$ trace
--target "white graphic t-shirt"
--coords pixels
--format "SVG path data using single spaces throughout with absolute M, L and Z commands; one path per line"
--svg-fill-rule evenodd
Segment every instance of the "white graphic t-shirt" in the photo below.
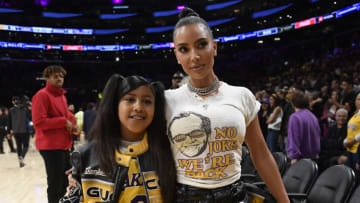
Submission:
M 189 90 L 186 85 L 174 90 L 168 90 L 165 92 L 166 102 L 166 114 L 168 134 L 176 164 L 177 172 L 177 178 L 179 183 L 201 188 L 216 188 L 228 185 L 240 179 L 241 173 L 241 147 L 245 139 L 246 128 L 256 116 L 260 108 L 260 103 L 256 101 L 255 97 L 247 88 L 229 85 L 221 81 L 218 93 L 204 99 Z

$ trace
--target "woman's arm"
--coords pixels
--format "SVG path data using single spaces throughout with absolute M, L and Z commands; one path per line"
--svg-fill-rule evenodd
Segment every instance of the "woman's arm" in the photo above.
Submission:
M 274 111 L 271 115 L 267 120 L 266 123 L 268 124 L 274 122 L 277 116 L 280 112 L 280 108 L 278 105 L 274 110 Z
M 260 175 L 274 196 L 278 203 L 289 203 L 289 200 L 281 178 L 278 168 L 274 159 L 267 147 L 261 132 L 257 115 L 254 120 L 250 124 L 247 128 L 246 131 L 245 141 L 250 151 L 251 156 L 255 166 Z

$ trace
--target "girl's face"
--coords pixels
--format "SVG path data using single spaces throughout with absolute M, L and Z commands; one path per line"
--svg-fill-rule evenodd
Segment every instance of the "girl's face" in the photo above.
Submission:
M 118 104 L 118 116 L 120 121 L 121 127 L 121 131 L 123 138 L 128 141 L 136 141 L 140 140 L 143 136 L 147 128 L 151 123 L 153 119 L 155 110 L 155 99 L 151 89 L 148 85 L 144 85 L 137 88 L 129 92 L 123 96 L 120 100 Z
M 214 57 L 216 54 L 217 46 L 217 42 L 212 39 L 209 33 L 204 25 L 200 23 L 196 23 L 183 26 L 177 29 L 174 36 L 175 54 L 179 64 L 181 65 L 184 71 L 193 79 L 201 79 L 209 77 L 213 73 Z

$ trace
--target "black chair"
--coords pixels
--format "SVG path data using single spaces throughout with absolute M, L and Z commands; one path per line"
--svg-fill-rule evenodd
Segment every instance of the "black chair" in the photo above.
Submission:
M 286 155 L 282 152 L 276 152 L 272 154 L 279 169 L 280 175 L 283 176 L 288 167 L 288 159 Z
M 241 177 L 240 179 L 244 182 L 251 183 L 255 182 L 262 181 L 255 167 L 251 158 L 250 153 L 247 147 L 246 146 L 242 146 L 242 152 L 241 171 Z
M 355 176 L 354 171 L 350 168 L 344 165 L 336 165 L 329 168 L 322 172 L 310 191 L 309 195 L 296 193 L 288 193 L 291 200 L 307 199 L 306 203 L 345 203 L 349 196 L 354 186 L 355 182 Z
M 241 172 L 243 174 L 254 174 L 256 173 L 256 169 L 253 164 L 250 154 L 250 153 L 247 147 L 246 146 L 242 146 L 242 152 L 241 169 L 242 167 Z
M 290 166 L 288 170 L 285 173 L 283 177 L 283 181 L 285 188 L 288 193 L 304 193 L 308 194 L 318 175 L 318 167 L 315 161 L 314 161 L 310 159 L 301 159 L 294 164 Z
M 245 153 L 244 150 L 244 146 L 243 146 L 241 167 L 242 167 L 241 175 L 241 179 L 243 182 L 252 183 L 256 183 L 261 185 L 261 182 L 263 182 L 262 178 L 261 178 L 256 169 L 251 158 L 250 153 L 246 147 L 246 149 Z M 282 176 L 288 167 L 288 159 L 286 155 L 284 153 L 280 152 L 276 152 L 272 154 L 277 165 L 280 173 Z M 246 153 L 245 155 L 243 154 Z
M 360 184 L 354 191 L 351 196 L 348 202 L 349 203 L 359 203 L 360 201 Z

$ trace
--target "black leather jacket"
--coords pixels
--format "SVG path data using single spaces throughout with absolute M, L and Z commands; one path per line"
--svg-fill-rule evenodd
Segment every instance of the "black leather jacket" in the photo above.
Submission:
M 123 166 L 119 164 L 114 169 L 113 175 L 111 177 L 107 176 L 100 170 L 99 159 L 98 153 L 94 149 L 94 142 L 91 142 L 79 148 L 71 154 L 71 163 L 73 167 L 72 170 L 72 176 L 79 182 L 77 183 L 82 183 L 82 179 L 95 179 L 103 181 L 114 185 L 112 193 L 102 194 L 99 195 L 103 202 L 110 203 L 115 203 L 119 202 L 120 194 L 125 188 L 125 180 L 127 180 L 129 171 L 129 167 Z M 150 158 L 149 150 L 148 150 L 141 154 L 136 157 L 140 170 L 140 174 L 154 172 L 154 168 Z M 89 195 L 89 191 L 82 192 L 82 188 L 80 184 L 78 188 L 72 188 L 70 195 L 63 197 L 60 201 L 60 203 L 69 203 L 80 202 L 84 195 Z M 146 182 L 141 184 L 143 184 L 145 189 L 147 202 L 150 202 L 147 189 L 149 191 L 148 184 Z M 142 180 L 146 180 L 143 175 L 142 176 Z M 158 182 L 158 179 L 155 181 Z

